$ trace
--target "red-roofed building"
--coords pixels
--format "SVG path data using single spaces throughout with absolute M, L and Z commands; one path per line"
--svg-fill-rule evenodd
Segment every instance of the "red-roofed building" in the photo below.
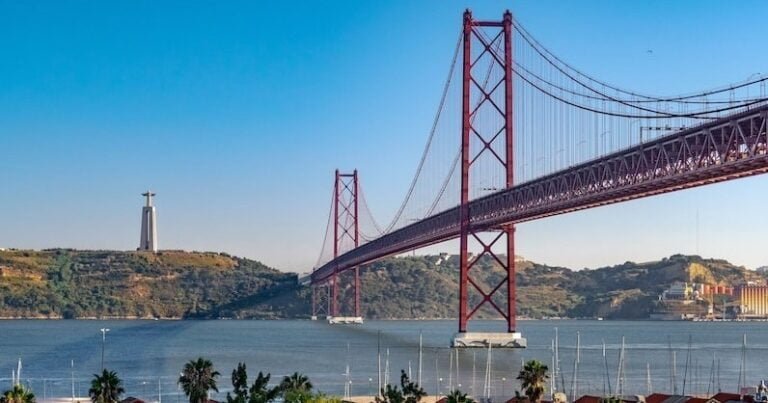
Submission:
M 602 399 L 603 398 L 598 396 L 584 395 L 576 400 L 574 403 L 600 403 Z
M 738 394 L 721 392 L 711 397 L 711 399 L 715 400 L 721 403 L 736 401 L 736 402 L 741 401 L 741 396 Z
M 661 403 L 670 397 L 671 395 L 659 393 L 653 393 L 653 394 L 646 396 L 645 401 L 646 399 L 646 403 Z

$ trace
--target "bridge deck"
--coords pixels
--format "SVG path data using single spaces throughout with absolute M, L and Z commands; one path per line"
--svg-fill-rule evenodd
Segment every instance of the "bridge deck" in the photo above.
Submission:
M 474 200 L 468 204 L 471 226 L 476 230 L 492 230 L 504 224 L 523 222 L 560 214 L 743 177 L 768 172 L 768 138 L 765 125 L 768 120 L 768 105 L 760 107 L 668 135 Z M 382 258 L 455 238 L 459 235 L 459 207 L 457 206 L 392 232 L 343 254 L 315 270 L 311 276 L 312 283 L 319 283 L 328 279 L 334 272 L 341 272 Z

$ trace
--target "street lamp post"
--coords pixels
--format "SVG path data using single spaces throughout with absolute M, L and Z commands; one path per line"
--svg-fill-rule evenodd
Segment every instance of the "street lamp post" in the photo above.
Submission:
M 105 343 L 106 333 L 110 331 L 110 329 L 106 328 L 101 328 L 100 330 L 102 334 L 102 341 L 101 362 L 101 367 L 103 372 L 105 367 L 104 365 L 105 347 Z
M 504 398 L 506 396 L 505 391 L 506 378 L 504 377 L 502 377 L 502 397 Z
M 369 392 L 370 396 L 373 396 L 372 383 L 372 378 L 369 377 L 368 382 L 369 380 Z

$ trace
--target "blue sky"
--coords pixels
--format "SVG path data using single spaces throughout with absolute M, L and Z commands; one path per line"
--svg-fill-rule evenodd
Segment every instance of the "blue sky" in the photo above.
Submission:
M 741 80 L 756 72 L 768 73 L 768 55 L 764 50 L 768 3 L 757 1 L 636 1 L 507 1 L 161 2 L 0 1 L 0 246 L 26 248 L 134 249 L 138 243 L 141 193 L 151 187 L 157 194 L 160 248 L 223 251 L 258 259 L 283 270 L 305 271 L 315 262 L 322 241 L 334 169 L 359 169 L 366 196 L 380 222 L 390 219 L 409 183 L 431 123 L 464 10 L 469 6 L 479 18 L 496 19 L 508 7 L 544 45 L 577 67 L 614 84 L 658 95 L 689 92 Z M 518 230 L 518 253 L 533 260 L 577 268 L 655 259 L 679 252 L 718 256 L 751 267 L 768 264 L 762 243 L 768 229 L 765 211 L 768 177 L 758 177 L 522 224 Z

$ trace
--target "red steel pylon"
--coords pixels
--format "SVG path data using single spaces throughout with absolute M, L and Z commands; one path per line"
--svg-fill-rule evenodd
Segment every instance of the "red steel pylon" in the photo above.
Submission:
M 464 14 L 463 25 L 463 58 L 461 180 L 460 239 L 459 333 L 466 333 L 468 322 L 481 307 L 487 304 L 507 320 L 507 332 L 514 332 L 516 323 L 515 288 L 514 225 L 501 226 L 490 242 L 484 241 L 474 229 L 469 219 L 470 183 L 470 168 L 484 152 L 490 153 L 506 171 L 506 189 L 514 185 L 513 147 L 514 141 L 513 118 L 512 31 L 512 15 L 508 10 L 501 21 L 476 21 L 468 9 Z M 506 271 L 505 277 L 488 291 L 470 276 L 471 269 L 484 256 L 489 256 Z M 475 123 L 475 116 L 485 104 L 497 112 L 503 122 L 502 127 L 490 129 L 486 126 Z M 488 77 L 480 77 L 481 66 L 489 69 L 497 64 L 503 71 L 503 76 L 498 82 L 488 82 Z M 470 310 L 468 297 L 469 287 L 474 287 L 482 300 Z M 472 238 L 482 247 L 482 252 L 473 257 L 469 256 L 469 243 Z M 505 257 L 495 253 L 491 248 L 506 237 Z M 475 135 L 482 144 L 481 150 L 471 150 L 470 144 Z M 506 293 L 505 301 L 501 304 L 493 299 L 499 293 Z M 478 43 L 480 52 L 473 58 L 472 43 Z M 502 146 L 497 140 L 500 136 L 504 141 Z M 487 64 L 479 63 L 484 57 Z M 503 97 L 496 95 L 503 90 Z M 503 46 L 503 55 L 498 53 Z
M 333 212 L 334 230 L 333 258 L 337 258 L 343 249 L 351 249 L 359 247 L 359 183 L 357 169 L 350 174 L 344 174 L 336 170 L 335 174 Z M 335 269 L 330 281 L 330 315 L 336 317 L 340 316 L 339 297 L 339 269 Z M 360 317 L 360 294 L 359 267 L 354 267 L 354 277 L 353 287 L 354 297 L 353 316 Z

